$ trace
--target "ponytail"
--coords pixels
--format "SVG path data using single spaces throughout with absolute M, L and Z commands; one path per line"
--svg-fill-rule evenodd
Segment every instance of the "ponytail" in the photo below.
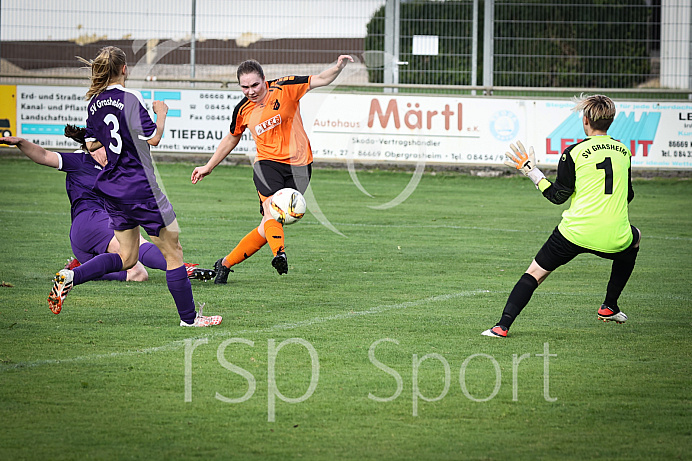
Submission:
M 64 134 L 67 138 L 71 139 L 76 142 L 81 146 L 83 150 L 87 151 L 85 138 L 86 132 L 86 128 L 74 126 L 69 124 L 65 126 Z
M 86 64 L 86 67 L 91 69 L 91 85 L 84 99 L 89 100 L 94 96 L 99 94 L 106 90 L 110 82 L 120 77 L 123 67 L 126 63 L 126 54 L 120 49 L 113 46 L 108 46 L 101 49 L 99 53 L 94 60 L 87 60 L 81 57 L 77 57 L 82 63 Z

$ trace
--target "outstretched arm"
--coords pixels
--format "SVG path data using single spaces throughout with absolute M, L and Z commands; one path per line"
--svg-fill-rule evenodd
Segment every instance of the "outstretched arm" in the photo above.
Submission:
M 514 153 L 506 152 L 505 155 L 508 159 L 503 162 L 511 168 L 515 168 L 531 179 L 538 190 L 541 180 L 545 179 L 545 175 L 541 172 L 536 163 L 534 150 L 532 146 L 529 147 L 529 151 L 527 152 L 521 141 L 517 141 L 517 146 L 510 144 L 510 148 Z
M 326 86 L 332 83 L 341 72 L 346 65 L 350 62 L 354 62 L 353 58 L 348 55 L 340 55 L 335 66 L 329 68 L 317 75 L 313 75 L 310 80 L 310 89 L 312 89 Z
M 60 160 L 58 154 L 52 151 L 48 151 L 42 147 L 35 144 L 23 138 L 17 137 L 0 137 L 0 144 L 5 144 L 17 146 L 22 153 L 37 164 L 45 165 L 50 167 L 57 168 L 60 166 Z
M 195 168 L 191 176 L 192 183 L 195 184 L 206 176 L 210 174 L 215 167 L 225 158 L 229 155 L 232 150 L 236 147 L 240 140 L 242 135 L 233 136 L 230 132 L 222 139 L 215 152 L 206 165 Z
M 530 147 L 528 153 L 522 143 L 518 141 L 516 146 L 510 143 L 510 147 L 513 153 L 507 152 L 505 164 L 520 171 L 529 178 L 548 200 L 556 204 L 561 204 L 567 201 L 572 195 L 574 191 L 575 177 L 575 170 L 574 163 L 570 154 L 571 146 L 565 150 L 558 166 L 558 172 L 555 182 L 549 181 L 538 167 L 535 158 L 533 147 Z

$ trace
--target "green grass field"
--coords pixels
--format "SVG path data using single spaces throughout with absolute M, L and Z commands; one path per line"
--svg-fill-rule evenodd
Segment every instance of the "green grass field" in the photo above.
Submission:
M 1 280 L 14 286 L 0 288 L 0 459 L 372 459 L 689 459 L 692 446 L 690 309 L 692 305 L 692 181 L 681 179 L 636 180 L 630 220 L 644 232 L 638 265 L 619 303 L 630 318 L 624 326 L 598 321 L 595 313 L 604 296 L 611 263 L 586 254 L 549 276 L 514 325 L 506 341 L 479 335 L 497 321 L 510 290 L 559 220 L 563 208 L 550 204 L 524 177 L 484 178 L 447 174 L 427 174 L 404 204 L 382 211 L 371 208 L 394 199 L 410 181 L 411 173 L 364 171 L 357 176 L 373 198 L 360 193 L 346 171 L 316 169 L 311 183 L 321 211 L 342 236 L 321 225 L 312 213 L 286 231 L 290 273 L 280 277 L 271 267 L 268 247 L 234 269 L 227 286 L 192 282 L 196 300 L 206 302 L 205 312 L 224 315 L 222 325 L 207 329 L 182 329 L 162 272 L 151 270 L 148 283 L 91 282 L 74 288 L 59 316 L 50 313 L 46 301 L 53 275 L 71 254 L 68 232 L 70 219 L 63 174 L 22 159 L 1 158 L 0 163 Z M 249 167 L 221 167 L 195 187 L 189 182 L 192 165 L 159 164 L 164 185 L 178 215 L 186 261 L 209 267 L 260 221 Z

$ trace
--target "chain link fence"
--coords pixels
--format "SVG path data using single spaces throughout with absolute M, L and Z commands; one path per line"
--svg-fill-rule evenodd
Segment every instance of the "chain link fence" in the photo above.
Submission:
M 538 0 L 457 0 L 439 1 L 371 0 L 234 0 L 173 0 L 164 4 L 150 0 L 124 0 L 114 4 L 81 0 L 4 0 L 0 5 L 0 83 L 17 83 L 38 77 L 86 77 L 74 56 L 93 57 L 103 45 L 121 46 L 144 79 L 148 75 L 176 81 L 179 86 L 189 81 L 233 82 L 236 65 L 248 58 L 258 59 L 264 66 L 269 78 L 287 74 L 314 74 L 333 63 L 339 54 L 353 54 L 357 62 L 340 84 L 367 87 L 382 85 L 444 86 L 552 88 L 665 88 L 690 89 L 690 69 L 692 9 L 689 0 L 573 0 L 566 2 Z
M 493 84 L 500 86 L 628 88 L 650 83 L 657 78 L 660 43 L 660 27 L 654 28 L 655 19 L 660 17 L 660 7 L 653 7 L 644 1 L 576 2 L 560 2 L 505 0 L 496 0 L 493 25 L 494 43 L 494 67 Z

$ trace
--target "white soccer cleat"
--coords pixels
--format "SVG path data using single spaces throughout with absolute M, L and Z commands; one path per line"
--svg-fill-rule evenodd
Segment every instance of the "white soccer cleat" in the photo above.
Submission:
M 609 307 L 604 304 L 598 309 L 598 318 L 604 321 L 604 322 L 613 321 L 619 324 L 622 324 L 626 322 L 628 318 L 626 314 L 620 311 L 616 313 Z
M 203 302 L 199 307 L 196 317 L 193 323 L 189 324 L 181 320 L 180 322 L 180 326 L 187 327 L 207 327 L 217 325 L 222 322 L 222 317 L 218 315 L 214 316 L 206 316 L 202 315 L 204 304 Z
M 55 274 L 54 283 L 48 298 L 49 309 L 56 315 L 60 313 L 65 298 L 69 292 L 73 287 L 73 271 L 71 270 L 64 269 Z
M 481 333 L 481 335 L 485 336 L 502 338 L 506 338 L 507 336 L 507 332 L 508 330 L 501 326 L 497 325 L 496 326 L 490 329 L 486 330 Z

